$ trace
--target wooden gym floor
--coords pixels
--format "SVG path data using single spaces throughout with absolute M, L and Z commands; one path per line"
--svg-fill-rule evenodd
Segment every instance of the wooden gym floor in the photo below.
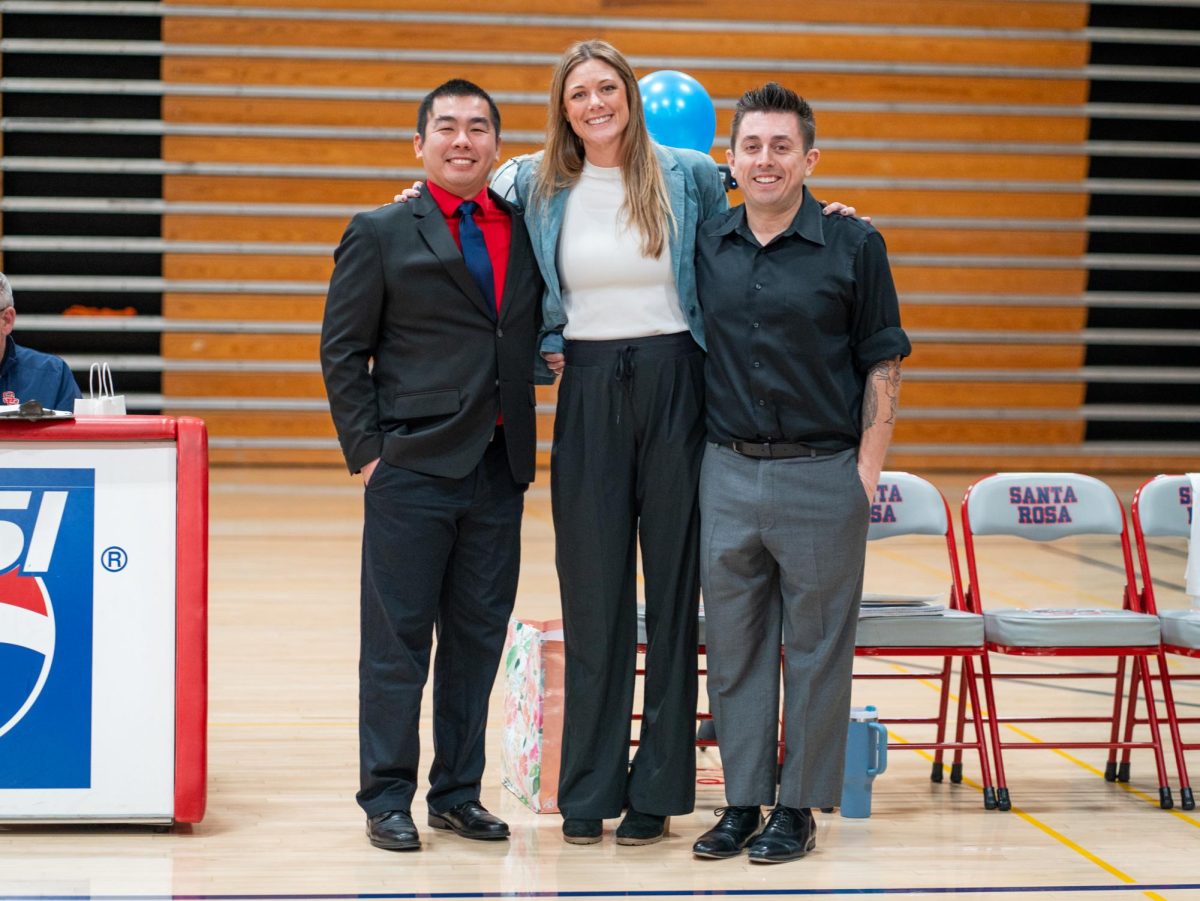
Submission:
M 1136 751 L 1129 785 L 1103 781 L 1104 752 L 1010 752 L 1006 761 L 1014 808 L 1010 813 L 983 810 L 977 757 L 966 755 L 963 785 L 929 782 L 930 757 L 921 752 L 893 752 L 887 773 L 875 780 L 873 816 L 859 821 L 818 813 L 818 849 L 802 861 L 773 867 L 753 866 L 745 860 L 695 861 L 689 847 L 723 803 L 717 751 L 699 752 L 700 780 L 696 813 L 673 820 L 668 841 L 647 847 L 616 847 L 609 826 L 603 844 L 582 848 L 562 843 L 558 815 L 534 815 L 499 785 L 499 737 L 503 714 L 500 684 L 494 691 L 484 803 L 513 826 L 508 843 L 469 842 L 428 829 L 421 795 L 413 811 L 426 846 L 418 853 L 388 853 L 369 847 L 353 797 L 356 786 L 357 587 L 361 517 L 360 485 L 340 471 L 325 469 L 221 469 L 211 478 L 209 803 L 205 822 L 164 835 L 126 827 L 0 827 L 0 901 L 19 898 L 122 899 L 411 898 L 685 896 L 714 894 L 747 897 L 867 894 L 1120 898 L 1200 898 L 1200 813 L 1159 809 L 1150 752 Z M 1022 584 L 1020 604 L 1051 607 L 1079 588 L 1088 605 L 1115 606 L 1121 594 L 1097 547 L 1079 546 L 1073 556 L 1034 557 L 1025 546 L 1003 545 L 987 550 L 1008 578 Z M 551 619 L 558 609 L 548 488 L 543 478 L 528 495 L 518 616 Z M 892 543 L 872 550 L 867 583 L 915 593 L 943 590 L 938 546 Z M 1030 709 L 1102 709 L 1098 683 L 1083 682 L 1036 690 L 1023 683 L 1002 686 L 998 703 L 1006 713 L 1029 703 Z M 897 714 L 934 703 L 932 682 L 856 684 L 855 700 Z M 1151 562 L 1163 582 L 1181 584 L 1184 561 L 1177 547 L 1164 549 Z M 1178 703 L 1193 716 L 1200 707 L 1200 682 L 1177 686 Z M 921 661 L 858 660 L 857 671 L 917 669 Z M 968 478 L 935 476 L 955 512 Z M 1140 478 L 1110 478 L 1126 504 Z M 920 727 L 899 727 L 893 739 L 921 740 Z M 1060 734 L 1040 726 L 1022 727 L 1034 739 Z M 1174 672 L 1200 672 L 1196 661 L 1174 662 Z M 1200 782 L 1200 752 L 1190 753 L 1192 776 Z M 985 593 L 994 607 L 1019 600 Z M 1166 590 L 1169 605 L 1187 603 L 1178 591 Z M 1168 753 L 1168 771 L 1178 804 L 1177 777 Z M 422 722 L 428 749 L 429 707 Z

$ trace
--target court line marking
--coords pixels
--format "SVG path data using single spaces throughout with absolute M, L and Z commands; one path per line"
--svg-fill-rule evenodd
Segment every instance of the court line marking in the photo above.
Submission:
M 1061 749 L 1054 748 L 1049 750 L 1072 763 L 1102 778 L 1105 774 L 1101 770 Z M 1116 782 L 1115 784 L 1123 790 L 1145 801 L 1153 806 L 1158 807 L 1159 799 L 1126 783 Z M 1195 827 L 1200 829 L 1200 820 L 1178 808 L 1172 808 L 1165 812 L 1178 818 Z M 1011 724 L 1004 724 L 1007 728 L 1032 741 L 1042 743 L 1042 739 Z
M 1103 771 L 1061 749 L 1050 748 L 1053 753 L 1101 778 L 1105 777 Z M 1159 804 L 1159 799 L 1126 783 L 1112 783 L 1128 793 L 1157 808 Z M 1179 808 L 1173 808 L 1165 812 L 1195 827 L 1200 829 L 1200 820 Z M 1000 723 L 1003 727 L 1016 733 L 1025 739 L 1039 743 L 1044 743 L 1042 739 L 1010 723 Z M 940 685 L 925 679 L 917 679 L 916 681 L 936 692 L 940 692 Z M 889 728 L 888 733 L 902 743 L 910 741 Z M 963 781 L 982 792 L 982 786 L 963 776 Z M 904 664 L 890 662 L 891 667 L 900 670 L 905 670 Z M 957 704 L 958 697 L 956 693 L 950 691 L 949 700 Z M 935 757 L 923 751 L 917 751 L 932 762 Z M 986 721 L 988 714 L 986 707 L 982 707 L 981 714 Z M 943 769 L 949 771 L 951 765 L 943 764 Z M 1015 805 L 1012 810 L 1017 811 Z M 974 725 L 968 722 L 968 726 Z
M 1105 871 L 1126 885 L 1136 885 L 1137 881 L 1131 876 L 1125 873 L 1071 839 L 1021 809 L 1016 805 L 1012 805 L 1010 812 L 1069 849 Z M 974 788 L 982 795 L 983 789 L 982 785 L 967 777 L 962 777 L 962 783 Z M 935 756 L 923 750 L 916 750 L 917 754 L 932 762 Z M 1161 901 L 1166 901 L 1151 890 L 1143 890 L 1147 897 Z M 903 743 L 908 743 L 908 740 L 888 729 L 889 736 L 893 736 Z M 950 764 L 943 764 L 943 770 L 948 772 L 951 768 Z
M 1011 571 L 1020 572 L 1032 581 L 1040 583 L 1056 591 L 1060 583 L 1032 573 L 1026 573 L 1008 565 Z M 1057 755 L 1103 777 L 1101 771 L 1066 753 L 1061 749 L 1051 749 Z M 1141 798 L 1154 806 L 1158 806 L 1158 800 L 1123 783 L 1117 782 L 1119 786 L 1129 793 Z M 1176 808 L 1166 811 L 1194 827 L 1200 828 L 1200 821 Z M 1076 555 L 1078 559 L 1086 565 L 1090 565 L 1103 569 L 1108 565 L 1099 559 L 1085 555 Z M 1030 740 L 1039 742 L 1043 740 L 1008 723 L 1002 723 L 1005 727 Z M 1158 697 L 1155 704 L 1162 704 L 1162 698 Z M 1167 747 L 1164 741 L 1163 753 L 1167 754 Z M 1121 572 L 1125 571 L 1122 565 Z
M 1076 842 L 1024 811 L 1014 804 L 1011 808 L 1011 812 L 1067 848 L 1099 867 L 1126 885 L 1136 885 L 1136 880 Z M 1008 564 L 1009 569 L 1057 591 L 1061 588 L 1059 583 L 1017 569 Z M 1070 755 L 1064 753 L 1059 749 L 1051 749 L 1065 759 L 1099 776 L 1104 776 L 1101 771 Z M 1157 807 L 1158 800 L 1124 783 L 1116 783 L 1125 791 Z M 906 559 L 907 564 L 916 568 L 943 575 L 942 570 L 918 560 Z M 1177 809 L 1167 811 L 1190 825 L 1200 827 L 1200 822 Z M 1041 742 L 1041 739 L 1010 724 L 1001 724 L 1031 741 Z M 1160 901 L 1164 901 L 1152 888 L 1140 889 L 1147 897 Z M 920 683 L 935 691 L 940 692 L 940 685 L 926 679 L 918 679 Z M 897 559 L 897 555 L 884 548 L 875 552 L 881 556 Z M 982 785 L 964 777 L 963 782 L 982 792 Z M 1099 561 L 1080 556 L 1085 565 L 1099 565 Z M 905 739 L 889 728 L 889 735 L 894 735 L 900 742 L 908 743 Z M 924 751 L 917 751 L 930 762 L 935 758 Z M 956 703 L 959 697 L 953 692 L 948 692 L 950 699 Z M 897 669 L 904 669 L 903 665 L 892 662 L 892 666 Z M 984 707 L 980 713 L 986 717 L 988 713 Z M 1004 592 L 993 592 L 1005 598 Z M 1025 607 L 1024 603 L 1017 601 L 1018 606 Z M 944 769 L 949 769 L 948 765 L 943 764 Z
M 1200 891 L 1200 883 L 1137 883 L 1126 885 L 1091 885 L 892 887 L 765 889 L 593 890 L 543 891 L 334 893 L 258 894 L 169 894 L 43 895 L 0 895 L 0 901 L 372 901 L 434 899 L 552 898 L 645 898 L 717 896 L 738 897 L 811 897 L 844 895 L 1009 894 L 1056 892 L 1078 893 L 1103 891 L 1140 892 L 1169 891 Z

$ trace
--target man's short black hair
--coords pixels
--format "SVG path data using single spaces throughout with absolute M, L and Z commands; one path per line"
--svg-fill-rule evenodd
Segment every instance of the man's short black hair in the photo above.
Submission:
M 814 146 L 816 130 L 814 114 L 810 105 L 801 97 L 793 91 L 775 82 L 769 82 L 761 87 L 745 92 L 737 102 L 731 128 L 731 145 L 736 153 L 736 144 L 741 121 L 746 114 L 753 112 L 778 112 L 795 114 L 799 122 L 806 152 Z
M 452 79 L 437 87 L 424 97 L 418 109 L 417 132 L 424 141 L 425 131 L 434 101 L 440 97 L 478 97 L 486 101 L 489 108 L 491 122 L 498 138 L 502 127 L 499 109 L 489 94 L 476 84 L 464 79 Z

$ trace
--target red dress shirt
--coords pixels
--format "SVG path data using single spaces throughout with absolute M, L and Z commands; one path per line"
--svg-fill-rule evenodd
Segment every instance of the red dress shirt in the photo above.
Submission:
M 471 199 L 479 206 L 474 214 L 474 220 L 481 230 L 486 244 L 493 271 L 495 300 L 498 316 L 501 308 L 511 242 L 512 224 L 508 213 L 491 199 L 485 187 L 479 194 Z M 460 219 L 456 211 L 464 199 L 450 193 L 432 182 L 426 185 L 444 217 L 454 241 L 461 251 L 461 242 L 459 234 Z
M 492 267 L 494 279 L 494 293 L 497 317 L 500 313 L 511 244 L 512 224 L 508 213 L 492 201 L 486 187 L 472 199 L 478 205 L 473 217 L 482 232 Z M 461 253 L 461 241 L 459 233 L 460 220 L 457 211 L 464 199 L 450 193 L 432 182 L 428 182 L 427 186 L 445 219 L 453 238 Z M 502 411 L 497 418 L 497 425 L 503 425 Z

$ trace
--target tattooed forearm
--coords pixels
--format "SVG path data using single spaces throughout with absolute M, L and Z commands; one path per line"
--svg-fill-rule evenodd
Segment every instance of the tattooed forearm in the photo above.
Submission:
M 887 417 L 886 422 L 894 424 L 899 404 L 899 397 L 901 382 L 901 357 L 896 357 L 886 362 L 886 374 L 881 374 L 877 376 L 882 382 L 883 392 L 887 399 L 888 405 Z
M 871 428 L 878 421 L 891 425 L 895 422 L 901 379 L 900 357 L 878 362 L 868 373 L 863 400 L 862 426 L 864 431 Z
M 868 373 L 864 391 L 862 406 L 862 428 L 864 432 L 871 428 L 875 423 L 878 405 L 874 384 L 874 375 L 878 365 Z

